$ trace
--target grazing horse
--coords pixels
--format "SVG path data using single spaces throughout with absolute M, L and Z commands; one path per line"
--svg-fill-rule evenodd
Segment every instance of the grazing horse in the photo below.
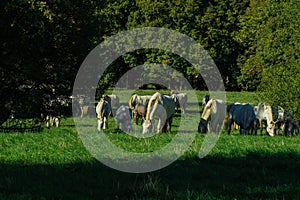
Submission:
M 174 93 L 172 93 L 174 94 L 170 93 L 173 100 L 174 100 L 174 101 L 177 109 L 177 111 L 180 106 L 182 110 L 182 114 L 185 114 L 185 111 L 187 106 L 187 102 L 188 98 L 186 93 L 176 93 L 178 94 Z
M 117 109 L 115 118 L 116 118 L 117 126 L 118 130 L 120 127 L 121 129 L 122 130 L 126 132 L 131 132 L 132 130 L 132 121 L 131 123 L 132 115 L 132 110 L 127 106 L 122 105 Z
M 133 95 L 132 95 L 128 102 L 128 104 L 130 108 L 133 112 L 133 118 L 134 116 L 136 120 L 136 124 L 138 124 L 138 120 L 141 113 L 143 116 L 142 111 L 144 109 L 143 106 L 145 106 L 147 108 L 148 103 L 151 97 L 152 96 L 144 95 L 146 96 L 142 96 L 135 94 Z M 141 112 L 139 115 L 137 112 L 139 109 Z M 145 113 L 146 115 L 146 112 Z
M 229 136 L 231 131 L 231 126 L 233 122 L 236 122 L 240 127 L 240 134 L 244 134 L 244 135 L 249 133 L 250 130 L 253 133 L 254 130 L 256 133 L 255 126 L 255 122 L 256 118 L 255 113 L 253 107 L 249 104 L 231 104 L 227 107 L 228 117 L 228 122 L 227 131 Z
M 153 121 L 155 117 L 159 119 L 159 121 L 157 129 L 157 133 L 159 133 L 166 132 L 167 128 L 169 134 L 171 132 L 172 118 L 175 111 L 175 103 L 171 97 L 166 95 L 163 95 L 158 92 L 156 92 L 150 99 L 147 108 L 147 112 L 145 121 L 143 123 L 143 134 L 148 133 L 150 132 L 151 126 L 152 128 L 154 122 Z
M 107 101 L 103 98 L 101 98 L 96 107 L 96 110 L 98 122 L 98 131 L 101 131 L 103 129 L 107 129 L 108 127 L 108 117 L 111 112 L 111 107 L 108 101 Z
M 224 101 L 217 99 L 210 99 L 205 106 L 201 116 L 201 119 L 198 125 L 198 132 L 205 133 L 209 132 L 210 133 L 219 133 L 220 129 L 221 130 L 223 122 L 225 117 L 226 109 L 226 105 Z
M 262 136 L 263 121 L 266 121 L 267 125 L 266 129 L 267 133 L 271 136 L 274 136 L 274 134 L 276 122 L 274 122 L 273 117 L 273 110 L 271 106 L 267 104 L 263 103 L 259 103 L 256 109 L 256 119 L 258 120 L 260 128 L 260 133 Z
M 146 96 L 142 96 L 135 94 L 133 95 L 132 95 L 128 102 L 128 104 L 130 108 L 130 109 L 134 110 L 135 106 L 138 105 L 138 104 L 147 106 L 148 103 L 151 97 L 152 96 L 144 95 Z

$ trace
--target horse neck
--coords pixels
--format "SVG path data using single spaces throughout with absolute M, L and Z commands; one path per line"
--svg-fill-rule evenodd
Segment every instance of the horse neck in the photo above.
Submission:
M 206 107 L 205 107 L 203 112 L 201 116 L 202 119 L 207 120 L 209 117 L 211 113 L 211 109 Z
M 267 106 L 266 109 L 266 114 L 267 124 L 270 124 L 273 120 L 272 110 L 271 106 Z
M 149 118 L 151 121 L 154 117 L 154 116 L 156 113 L 158 105 L 158 103 L 155 103 L 152 108 L 151 111 L 150 116 L 149 114 Z
M 152 105 L 150 105 L 154 103 L 152 103 L 153 101 L 154 100 L 150 100 L 147 107 L 146 115 L 145 122 L 147 122 L 148 123 L 150 118 L 150 114 Z
M 148 104 L 146 113 L 147 113 L 146 115 L 145 122 L 148 123 L 150 119 L 150 115 L 151 109 L 154 104 L 158 104 L 159 93 L 156 93 L 155 96 L 152 96 L 149 101 Z
M 212 106 L 213 102 L 211 99 L 206 105 L 204 108 L 203 112 L 202 113 L 201 118 L 207 120 L 211 114 L 213 105 Z

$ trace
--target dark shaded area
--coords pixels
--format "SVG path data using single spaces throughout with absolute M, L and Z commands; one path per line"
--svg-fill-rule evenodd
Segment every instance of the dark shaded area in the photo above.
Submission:
M 300 193 L 300 182 L 299 178 L 300 156 L 298 153 L 284 153 L 272 155 L 259 154 L 256 152 L 250 152 L 247 156 L 242 158 L 208 157 L 204 159 L 195 158 L 177 161 L 168 167 L 155 172 L 142 174 L 130 174 L 116 171 L 107 167 L 96 161 L 89 163 L 79 163 L 53 166 L 47 165 L 5 164 L 0 164 L 0 197 L 5 198 L 13 198 L 17 197 L 26 199 L 30 198 L 63 199 L 109 199 L 158 198 L 162 199 L 195 198 L 199 196 L 209 199 L 215 198 L 230 199 L 299 199 Z
M 154 90 L 152 89 L 161 90 L 165 90 L 169 89 L 165 86 L 158 84 L 153 83 L 149 84 L 145 84 L 139 87 L 139 89 L 143 89 L 144 90 L 149 89 Z

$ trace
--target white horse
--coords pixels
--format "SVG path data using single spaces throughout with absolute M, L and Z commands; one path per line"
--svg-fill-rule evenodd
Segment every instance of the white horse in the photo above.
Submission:
M 274 136 L 274 133 L 276 122 L 274 122 L 273 117 L 272 107 L 269 105 L 265 103 L 259 103 L 256 109 L 255 108 L 256 114 L 255 112 L 256 118 L 259 122 L 260 129 L 260 133 L 262 136 L 263 121 L 266 121 L 267 123 L 266 131 L 270 136 Z
M 136 120 L 136 124 L 138 124 L 138 120 L 139 116 L 140 116 L 138 112 L 138 108 L 142 108 L 144 106 L 148 107 L 147 106 L 147 105 L 151 97 L 152 96 L 146 95 L 142 96 L 135 94 L 133 95 L 132 95 L 128 102 L 128 104 L 130 108 L 133 112 L 133 116 Z
M 212 133 L 219 133 L 219 132 L 221 129 L 225 118 L 226 112 L 226 105 L 224 101 L 223 100 L 215 99 L 210 99 L 206 104 L 202 113 L 200 122 L 199 123 L 198 128 L 198 132 L 207 133 L 207 132 Z
M 98 122 L 98 131 L 101 131 L 103 129 L 107 129 L 108 127 L 108 117 L 111 112 L 111 107 L 108 101 L 107 101 L 103 98 L 101 98 L 96 107 L 96 110 Z
M 151 97 L 152 96 L 146 95 L 142 96 L 135 94 L 133 95 L 132 95 L 128 102 L 128 104 L 131 110 L 132 108 L 132 111 L 135 107 L 135 106 L 139 104 L 139 105 L 143 105 L 147 106 L 148 103 Z
M 150 130 L 153 126 L 153 122 L 154 118 L 158 118 L 159 119 L 157 129 L 157 133 L 167 132 L 166 131 L 167 128 L 169 133 L 171 132 L 172 118 L 175 111 L 175 103 L 171 97 L 166 95 L 163 95 L 158 92 L 157 91 L 150 99 L 147 107 L 147 111 L 146 118 L 143 124 L 143 134 L 151 132 L 150 131 Z

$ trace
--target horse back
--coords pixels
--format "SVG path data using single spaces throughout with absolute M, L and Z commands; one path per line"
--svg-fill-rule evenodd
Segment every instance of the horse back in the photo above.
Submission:
M 250 124 L 254 121 L 256 117 L 254 111 L 254 110 L 251 105 L 247 104 L 245 105 L 230 105 L 229 113 L 229 117 L 230 117 L 240 126 L 244 128 L 249 128 Z

